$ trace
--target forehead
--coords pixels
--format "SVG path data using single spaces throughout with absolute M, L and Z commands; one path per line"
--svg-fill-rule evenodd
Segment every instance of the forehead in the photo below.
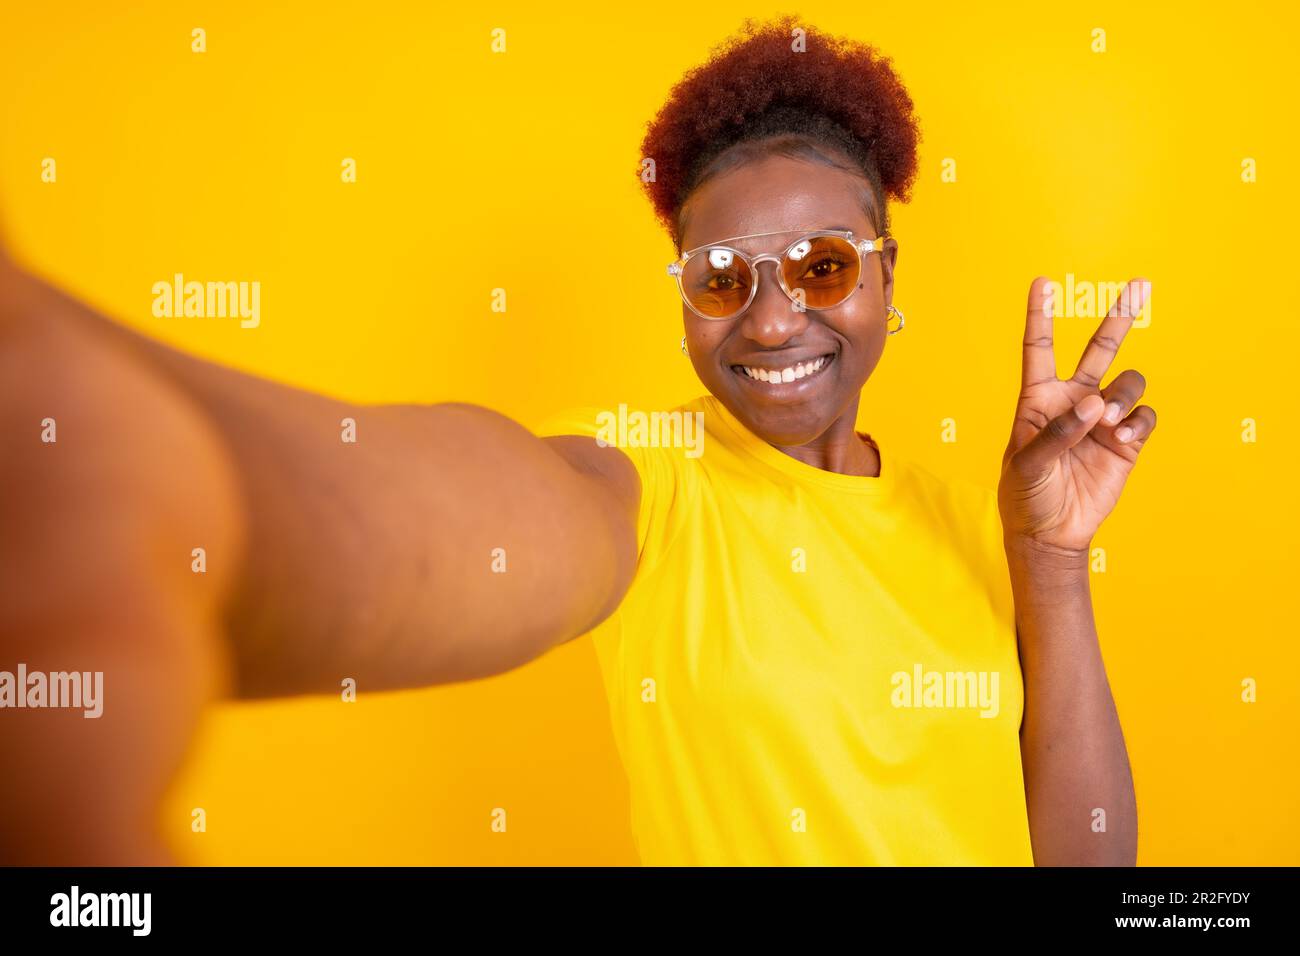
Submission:
M 795 239 L 800 231 L 846 227 L 861 236 L 874 234 L 862 202 L 863 179 L 834 168 L 785 157 L 771 157 L 718 174 L 694 191 L 686 205 L 682 249 L 686 249 L 756 233 L 783 233 L 731 243 L 746 251 L 772 248 Z

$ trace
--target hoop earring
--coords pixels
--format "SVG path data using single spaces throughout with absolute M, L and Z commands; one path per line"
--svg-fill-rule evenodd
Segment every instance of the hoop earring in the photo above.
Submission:
M 681 340 L 681 351 L 683 355 L 689 356 L 686 344 L 686 336 L 683 336 Z
M 887 310 L 887 325 L 890 316 L 897 316 L 898 320 L 898 326 L 893 329 L 888 329 L 888 334 L 892 336 L 903 329 L 905 320 L 902 312 L 890 304 Z

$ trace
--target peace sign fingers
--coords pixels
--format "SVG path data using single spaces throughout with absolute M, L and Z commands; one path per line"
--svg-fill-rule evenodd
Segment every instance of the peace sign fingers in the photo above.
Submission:
M 1123 339 L 1134 319 L 1141 311 L 1150 293 L 1151 281 L 1141 278 L 1133 278 L 1127 283 L 1092 337 L 1081 358 L 1070 380 L 1090 388 L 1097 388 L 1115 356 Z

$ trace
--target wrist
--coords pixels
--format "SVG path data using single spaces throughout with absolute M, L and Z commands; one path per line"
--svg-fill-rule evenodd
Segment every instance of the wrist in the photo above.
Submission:
M 1080 584 L 1086 585 L 1089 573 L 1089 548 L 1076 549 L 1064 548 L 1019 535 L 1006 535 L 1003 539 L 1013 582 L 1052 587 L 1067 587 Z

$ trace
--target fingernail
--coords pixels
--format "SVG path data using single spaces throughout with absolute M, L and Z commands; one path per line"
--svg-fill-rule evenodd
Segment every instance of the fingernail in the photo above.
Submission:
M 1115 431 L 1115 436 L 1119 442 L 1126 442 L 1133 436 L 1133 428 L 1129 426 L 1123 426 Z
M 1106 423 L 1113 424 L 1119 420 L 1122 414 L 1123 409 L 1121 404 L 1113 402 L 1108 404 L 1103 419 Z
M 1086 403 L 1089 403 L 1092 396 L 1087 396 L 1074 407 L 1074 412 L 1077 418 L 1084 421 L 1088 420 L 1090 418 L 1090 414 L 1086 412 L 1084 407 Z

